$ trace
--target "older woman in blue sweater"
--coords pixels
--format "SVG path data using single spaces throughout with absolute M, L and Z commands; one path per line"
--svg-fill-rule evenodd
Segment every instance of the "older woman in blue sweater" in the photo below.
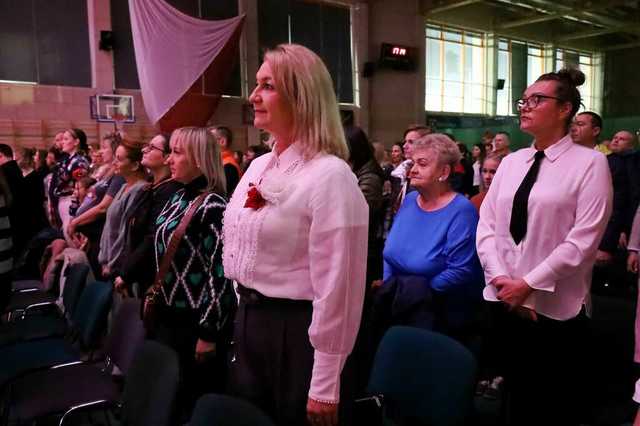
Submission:
M 475 320 L 483 286 L 482 272 L 475 248 L 475 238 L 478 216 L 476 209 L 464 196 L 453 191 L 448 183 L 454 168 L 460 158 L 460 153 L 455 143 L 443 134 L 430 134 L 413 143 L 413 157 L 414 163 L 409 175 L 412 186 L 417 190 L 407 195 L 396 217 L 384 249 L 384 279 L 379 300 L 387 300 L 388 311 L 384 313 L 391 325 L 401 324 L 433 329 L 464 340 Z

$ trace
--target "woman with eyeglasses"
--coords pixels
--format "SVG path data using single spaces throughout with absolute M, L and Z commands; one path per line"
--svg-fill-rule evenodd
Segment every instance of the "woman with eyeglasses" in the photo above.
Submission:
M 126 255 L 119 274 L 115 279 L 115 290 L 123 294 L 140 297 L 152 283 L 154 277 L 153 268 L 140 268 L 140 265 L 151 264 L 154 260 L 154 250 L 153 246 L 154 230 L 154 218 L 158 217 L 164 206 L 174 193 L 183 187 L 183 184 L 171 178 L 171 172 L 167 164 L 167 160 L 170 153 L 170 134 L 158 134 L 145 145 L 142 151 L 143 155 L 141 164 L 149 173 L 152 177 L 152 182 L 143 189 L 133 202 L 125 221 L 126 225 L 123 230 L 126 239 L 125 246 Z
M 485 299 L 490 302 L 500 345 L 500 364 L 508 394 L 508 424 L 521 426 L 550 424 L 579 425 L 585 412 L 586 392 L 588 325 L 591 274 L 597 249 L 611 211 L 612 190 L 610 175 L 605 155 L 571 142 L 569 126 L 580 105 L 581 98 L 577 87 L 585 81 L 584 74 L 577 70 L 564 69 L 543 75 L 525 91 L 522 99 L 517 102 L 521 130 L 535 137 L 533 144 L 508 156 L 502 161 L 480 210 L 480 219 L 477 231 L 477 247 L 486 278 Z

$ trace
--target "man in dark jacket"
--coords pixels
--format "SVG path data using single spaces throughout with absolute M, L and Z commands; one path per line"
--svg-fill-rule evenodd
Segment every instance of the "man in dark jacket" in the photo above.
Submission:
M 623 261 L 617 263 L 616 256 L 619 248 L 626 248 L 626 238 L 629 234 L 637 201 L 640 197 L 638 189 L 638 182 L 630 182 L 636 172 L 630 174 L 630 168 L 635 156 L 633 149 L 637 140 L 634 134 L 623 129 L 615 134 L 610 145 L 612 153 L 607 157 L 611 173 L 614 193 L 612 214 L 598 249 L 592 286 L 597 291 L 609 285 L 622 286 L 626 281 L 626 274 Z M 632 198 L 632 192 L 636 194 Z
M 17 163 L 13 157 L 13 150 L 8 144 L 0 144 L 0 167 L 5 177 L 10 192 L 11 204 L 9 208 L 9 217 L 11 225 L 14 253 L 14 259 L 18 259 L 33 233 L 29 225 L 29 219 L 34 215 L 27 209 L 27 197 L 29 196 L 25 189 L 24 177 Z

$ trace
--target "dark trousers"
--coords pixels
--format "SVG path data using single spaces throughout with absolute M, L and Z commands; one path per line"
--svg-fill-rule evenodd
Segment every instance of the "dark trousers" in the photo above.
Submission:
M 311 321 L 312 307 L 311 302 L 266 298 L 256 293 L 249 297 L 241 292 L 240 303 L 236 316 L 230 366 L 230 392 L 234 395 L 248 400 L 262 409 L 279 425 L 306 425 L 306 407 L 313 363 L 313 349 L 309 341 L 308 330 Z
M 214 392 L 222 392 L 226 386 L 226 362 L 228 345 L 225 345 L 223 337 L 216 343 L 216 355 L 197 363 L 195 357 L 195 349 L 198 338 L 198 316 L 196 312 L 190 309 L 175 309 L 163 307 L 159 313 L 158 324 L 154 335 L 154 339 L 172 348 L 177 353 L 180 366 L 180 373 L 181 379 L 177 399 L 177 417 L 183 422 L 189 419 L 196 401 L 202 394 Z
M 12 292 L 12 273 L 5 273 L 0 275 L 0 314 L 4 311 L 10 300 Z
M 587 382 L 589 320 L 583 312 L 574 318 L 564 321 L 557 321 L 538 314 L 538 320 L 534 321 L 522 318 L 507 310 L 503 304 L 496 302 L 492 308 L 494 313 L 496 332 L 500 342 L 499 361 L 504 374 L 507 403 L 506 408 L 507 424 L 515 426 L 539 425 L 560 425 L 564 426 L 579 425 L 588 412 L 588 399 Z

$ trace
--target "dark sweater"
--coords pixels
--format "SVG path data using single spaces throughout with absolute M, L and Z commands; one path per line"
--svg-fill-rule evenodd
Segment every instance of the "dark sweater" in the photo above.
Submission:
M 164 279 L 162 291 L 168 309 L 177 312 L 197 312 L 198 322 L 198 338 L 210 342 L 216 342 L 219 335 L 231 319 L 237 302 L 231 281 L 225 278 L 222 265 L 222 223 L 226 202 L 219 194 L 209 193 L 195 213 L 177 249 L 170 268 Z M 191 204 L 202 192 L 206 184 L 205 176 L 200 176 L 173 195 L 155 221 L 155 237 L 154 241 L 156 264 L 159 265 L 174 232 Z
M 174 180 L 168 179 L 154 185 L 150 185 L 142 191 L 132 205 L 126 227 L 127 240 L 125 244 L 127 252 L 121 271 L 121 277 L 128 286 L 137 281 L 143 293 L 152 284 L 157 267 L 154 249 L 155 219 L 159 216 L 167 202 L 184 185 Z M 153 267 L 140 268 L 140 265 L 153 265 Z

